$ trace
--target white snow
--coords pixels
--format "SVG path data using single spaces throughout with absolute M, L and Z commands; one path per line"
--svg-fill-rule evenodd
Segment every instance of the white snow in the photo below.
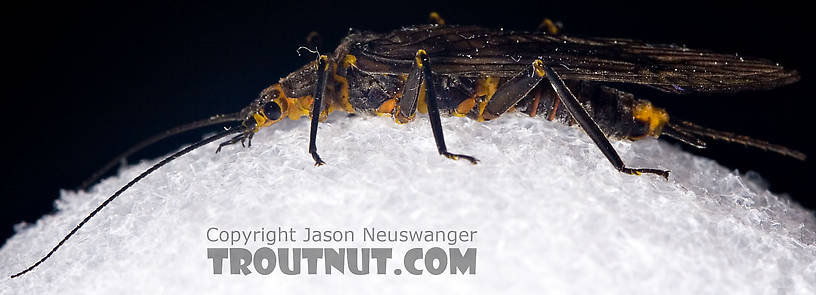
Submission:
M 481 160 L 479 166 L 438 156 L 426 116 L 407 125 L 395 125 L 387 118 L 349 118 L 333 116 L 319 128 L 317 145 L 327 165 L 315 168 L 308 152 L 308 120 L 282 122 L 257 134 L 250 149 L 232 145 L 216 155 L 214 143 L 176 160 L 140 182 L 105 208 L 39 268 L 17 279 L 7 278 L 43 256 L 81 219 L 119 187 L 155 162 L 149 161 L 123 169 L 119 176 L 104 180 L 88 193 L 64 191 L 56 204 L 57 212 L 29 225 L 22 225 L 0 251 L 0 294 L 100 294 L 297 293 L 449 293 L 650 294 L 816 294 L 816 224 L 814 214 L 767 190 L 755 174 L 741 174 L 657 140 L 612 143 L 631 167 L 665 168 L 672 171 L 669 181 L 653 175 L 631 176 L 617 173 L 581 130 L 519 115 L 508 115 L 486 124 L 458 118 L 442 118 L 449 151 L 473 155 Z M 475 240 L 454 247 L 478 248 L 476 275 L 394 275 L 391 267 L 386 275 L 318 274 L 285 275 L 277 270 L 269 275 L 245 275 L 215 275 L 206 248 L 231 246 L 206 240 L 208 227 L 232 230 L 274 229 L 279 226 L 300 231 L 305 227 L 359 231 L 363 228 L 398 229 L 477 230 Z M 280 242 L 276 247 L 392 247 L 395 255 L 388 266 L 399 265 L 406 248 L 449 247 L 443 243 L 363 243 L 359 237 L 353 242 L 322 243 Z M 266 244 L 251 243 L 244 247 L 253 251 Z

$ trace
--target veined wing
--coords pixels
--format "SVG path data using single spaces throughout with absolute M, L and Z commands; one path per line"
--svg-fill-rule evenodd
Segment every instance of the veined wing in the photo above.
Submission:
M 576 80 L 644 84 L 668 92 L 680 93 L 695 92 L 729 92 L 752 89 L 767 89 L 795 82 L 800 78 L 795 70 L 786 69 L 774 62 L 768 60 L 687 48 L 675 45 L 653 44 L 635 40 L 608 38 L 589 38 L 549 35 L 542 32 L 517 32 L 483 28 L 475 26 L 447 26 L 425 25 L 404 28 L 386 34 L 369 35 L 363 40 L 351 35 L 349 49 L 357 58 L 357 65 L 361 70 L 374 73 L 407 73 L 418 49 L 423 49 L 428 52 L 435 72 L 442 74 L 512 77 L 539 57 L 566 80 Z

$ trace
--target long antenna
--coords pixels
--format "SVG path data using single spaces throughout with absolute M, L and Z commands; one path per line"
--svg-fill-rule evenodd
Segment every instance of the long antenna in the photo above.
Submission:
M 34 264 L 26 269 L 18 273 L 11 276 L 11 278 L 16 278 L 32 270 L 49 258 L 54 253 L 73 235 L 101 210 L 130 187 L 148 175 L 166 164 L 187 153 L 207 144 L 232 134 L 237 133 L 244 132 L 245 128 L 233 128 L 224 131 L 195 143 L 177 152 L 154 165 L 136 177 L 125 185 L 103 202 L 86 217 L 72 230 L 51 250 L 47 254 Z
M 229 122 L 241 121 L 240 111 L 235 113 L 214 115 L 209 118 L 192 122 L 169 129 L 155 135 L 138 143 L 114 158 L 107 163 L 93 174 L 81 184 L 80 189 L 84 191 L 110 170 L 125 159 L 146 147 L 171 136 L 175 135 L 203 127 Z

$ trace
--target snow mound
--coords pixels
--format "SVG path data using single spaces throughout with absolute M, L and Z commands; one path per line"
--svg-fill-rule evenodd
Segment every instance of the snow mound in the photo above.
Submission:
M 282 122 L 257 134 L 250 149 L 232 145 L 216 155 L 214 143 L 180 158 L 144 179 L 105 208 L 47 261 L 32 272 L 15 279 L 7 278 L 43 256 L 76 224 L 113 192 L 155 162 L 150 160 L 121 170 L 120 176 L 104 180 L 89 192 L 64 191 L 55 205 L 58 211 L 30 225 L 18 225 L 18 232 L 0 250 L 0 294 L 178 294 L 263 292 L 309 294 L 318 292 L 372 294 L 388 292 L 471 293 L 668 294 L 816 294 L 816 222 L 813 214 L 787 199 L 768 192 L 757 175 L 739 173 L 656 140 L 612 143 L 629 166 L 671 169 L 669 181 L 653 175 L 633 176 L 618 174 L 580 129 L 518 115 L 508 115 L 487 124 L 455 118 L 442 118 L 449 151 L 477 156 L 481 163 L 474 166 L 465 161 L 450 161 L 437 154 L 427 117 L 405 125 L 395 125 L 387 118 L 349 118 L 334 115 L 319 128 L 317 145 L 327 165 L 317 168 L 308 154 L 308 120 Z M 478 249 L 476 274 L 395 275 L 391 268 L 386 274 L 304 274 L 296 275 L 252 273 L 248 275 L 213 274 L 213 260 L 207 258 L 207 247 L 243 247 L 252 251 L 261 247 L 386 247 L 395 249 L 392 264 L 398 267 L 407 248 L 456 247 Z M 208 229 L 236 230 L 273 229 L 280 227 L 302 231 L 305 227 L 359 232 L 370 227 L 387 230 L 477 230 L 474 240 L 451 246 L 438 242 L 364 242 L 359 235 L 354 241 L 317 243 L 281 242 L 271 246 L 258 242 L 235 246 L 208 240 Z

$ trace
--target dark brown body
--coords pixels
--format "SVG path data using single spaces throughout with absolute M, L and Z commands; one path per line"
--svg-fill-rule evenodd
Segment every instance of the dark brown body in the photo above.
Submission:
M 492 113 L 484 109 L 497 89 L 521 72 L 535 60 L 540 60 L 562 77 L 581 105 L 606 136 L 633 140 L 666 134 L 664 127 L 671 125 L 666 110 L 655 107 L 647 100 L 635 98 L 632 94 L 616 89 L 612 83 L 639 84 L 669 93 L 729 92 L 772 88 L 798 81 L 798 73 L 768 60 L 687 48 L 675 45 L 651 44 L 636 40 L 604 38 L 583 38 L 537 32 L 518 32 L 470 26 L 419 25 L 400 29 L 387 33 L 354 32 L 344 38 L 329 59 L 327 84 L 321 118 L 335 110 L 364 114 L 393 116 L 399 124 L 414 119 L 397 111 L 407 76 L 419 50 L 427 51 L 433 66 L 433 82 L 440 114 L 467 117 L 481 121 L 490 120 L 502 115 L 504 111 Z M 279 101 L 290 120 L 309 116 L 317 75 L 316 65 L 313 61 L 261 92 L 261 98 L 244 110 L 245 117 L 256 129 L 272 125 L 276 120 L 250 120 L 266 102 Z M 568 111 L 562 107 L 553 88 L 542 82 L 508 109 L 572 125 L 575 121 Z M 696 135 L 728 140 L 730 134 L 696 131 L 680 124 L 673 124 L 680 131 L 667 134 L 699 148 L 705 145 Z M 422 90 L 416 109 L 421 113 L 427 111 Z M 765 142 L 730 140 L 758 147 Z
M 632 95 L 601 84 L 607 82 L 643 84 L 663 91 L 676 93 L 699 92 L 726 92 L 749 89 L 765 89 L 797 81 L 798 74 L 767 60 L 741 57 L 733 54 L 722 54 L 670 45 L 655 45 L 633 40 L 601 38 L 579 38 L 535 32 L 517 32 L 469 26 L 420 25 L 382 34 L 363 32 L 352 33 L 343 40 L 330 58 L 331 68 L 326 96 L 329 107 L 323 110 L 340 109 L 361 114 L 393 114 L 392 102 L 399 100 L 405 80 L 418 49 L 425 49 L 433 62 L 435 88 L 441 114 L 464 116 L 480 120 L 491 119 L 497 115 L 485 116 L 482 104 L 491 98 L 485 93 L 477 93 L 489 78 L 497 86 L 516 75 L 536 59 L 541 59 L 562 77 L 607 136 L 635 139 L 648 135 L 659 136 L 661 126 L 635 119 L 634 109 L 648 101 L 635 99 Z M 571 118 L 564 108 L 559 108 L 555 93 L 544 83 L 514 105 L 515 110 L 570 124 Z M 309 98 L 314 91 L 315 67 L 312 63 L 280 80 L 281 89 L 287 98 Z M 469 109 L 461 104 L 469 99 L 475 99 L 475 106 Z M 423 102 L 419 103 L 419 111 L 423 112 Z

